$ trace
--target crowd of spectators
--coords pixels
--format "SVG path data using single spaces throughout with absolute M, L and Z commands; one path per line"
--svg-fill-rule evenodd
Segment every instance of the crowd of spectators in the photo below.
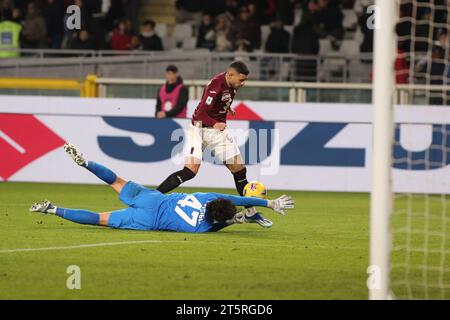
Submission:
M 450 18 L 448 15 L 448 10 L 450 3 L 446 0 L 420 0 L 420 5 L 406 2 L 400 6 L 399 21 L 396 26 L 396 31 L 398 38 L 398 59 L 403 60 L 408 71 L 403 73 L 405 74 L 405 83 L 425 84 L 436 85 L 450 85 L 450 44 L 448 36 L 448 22 Z M 428 93 L 428 103 L 432 105 L 450 104 L 450 91 L 442 90 L 430 90 Z
M 303 55 L 318 55 L 320 48 L 320 40 L 326 38 L 330 39 L 333 49 L 339 49 L 344 35 L 343 18 L 342 9 L 354 6 L 354 0 L 207 0 L 177 0 L 177 21 L 181 23 L 199 21 L 196 47 L 219 52 L 253 52 L 257 50 L 272 53 L 293 53 Z M 317 63 L 316 59 L 297 62 L 295 73 L 300 76 L 295 78 L 307 81 L 315 81 Z M 265 42 L 262 38 L 262 26 L 270 26 L 270 31 Z M 296 12 L 303 12 L 301 17 L 294 17 Z M 270 59 L 266 59 L 263 63 L 271 65 Z M 285 26 L 290 26 L 291 32 L 287 31 Z M 297 11 L 296 8 L 302 8 Z
M 413 83 L 419 84 L 424 83 L 435 85 L 450 84 L 450 48 L 448 34 L 448 0 L 417 0 L 417 2 L 401 1 L 399 9 L 399 20 L 395 28 L 398 39 L 397 46 L 397 58 L 395 62 L 396 80 L 398 84 Z M 360 47 L 360 53 L 372 53 L 374 46 L 374 29 L 369 27 L 368 23 L 371 18 L 371 13 L 366 10 L 368 6 L 373 4 L 374 0 L 360 0 L 361 7 L 358 11 L 360 29 L 363 34 L 363 40 Z M 442 104 L 442 94 L 438 93 L 435 95 L 431 94 L 429 104 Z
M 177 18 L 180 22 L 200 20 L 197 37 L 197 48 L 206 48 L 213 51 L 248 51 L 260 50 L 271 53 L 295 53 L 305 57 L 295 62 L 295 80 L 316 81 L 317 71 L 317 58 L 309 60 L 306 56 L 317 56 L 320 51 L 321 39 L 329 39 L 331 50 L 340 50 L 345 34 L 343 9 L 353 9 L 357 16 L 357 25 L 362 35 L 359 52 L 366 55 L 367 59 L 362 58 L 361 62 L 370 64 L 374 45 L 374 10 L 367 9 L 376 2 L 372 0 L 264 0 L 260 1 L 246 0 L 199 0 L 191 1 L 177 0 L 178 11 Z M 397 84 L 407 83 L 450 84 L 450 50 L 448 34 L 448 0 L 418 0 L 414 2 L 406 1 L 401 2 L 399 21 L 395 28 L 398 38 L 397 57 L 395 63 Z M 262 48 L 261 29 L 262 25 L 270 25 L 270 32 Z M 442 98 L 438 95 L 430 98 L 430 104 L 441 104 Z M 295 7 L 301 7 L 302 16 L 298 19 L 294 18 Z M 263 60 L 266 70 L 270 70 L 270 57 Z M 285 29 L 286 25 L 293 26 L 292 34 Z M 297 25 L 293 25 L 296 20 L 300 21 Z
M 286 53 L 290 52 L 302 54 L 318 54 L 319 40 L 330 36 L 334 47 L 338 48 L 344 34 L 342 8 L 353 5 L 355 0 L 346 1 L 336 0 L 263 0 L 259 1 L 251 0 L 209 0 L 205 1 L 199 0 L 177 0 L 177 21 L 183 23 L 190 21 L 200 21 L 197 36 L 197 48 L 205 48 L 216 51 L 244 51 L 251 52 L 255 50 L 261 50 L 273 53 Z M 295 27 L 292 35 L 284 29 L 286 25 L 292 26 L 296 20 L 294 15 L 297 7 L 301 7 L 302 15 L 300 24 Z M 264 47 L 262 47 L 261 28 L 264 24 L 270 26 L 270 33 Z
M 133 50 L 137 49 L 162 50 L 161 46 L 157 44 L 153 48 L 151 36 L 155 25 L 153 21 L 148 21 L 140 28 L 136 23 L 137 1 L 125 0 L 42 0 L 0 0 L 0 22 L 16 23 L 20 28 L 19 42 L 20 48 L 27 49 L 47 48 L 52 49 L 74 49 L 97 50 L 105 49 L 122 50 Z M 80 9 L 80 29 L 71 30 L 66 22 L 74 12 L 66 13 L 69 5 L 77 5 Z
M 272 53 L 280 53 L 317 54 L 319 50 L 319 39 L 330 38 L 333 48 L 338 49 L 344 34 L 342 8 L 353 8 L 355 2 L 364 0 L 192 0 L 177 0 L 176 4 L 177 12 L 177 23 L 197 23 L 196 34 L 197 38 L 196 47 L 220 52 L 261 50 Z M 155 23 L 151 20 L 146 20 L 140 25 L 136 23 L 138 18 L 131 16 L 129 8 L 138 1 L 122 0 L 0 0 L 0 14 L 2 21 L 9 20 L 21 26 L 20 39 L 20 47 L 27 49 L 39 48 L 64 49 L 163 50 L 163 41 L 155 31 Z M 81 30 L 69 30 L 65 23 L 69 16 L 65 9 L 73 3 L 81 8 Z M 263 25 L 270 25 L 270 33 L 263 48 L 261 29 Z M 371 40 L 367 35 L 362 51 L 370 50 Z M 285 30 L 285 25 L 293 26 L 296 20 L 301 22 L 293 29 L 292 34 Z M 301 7 L 303 16 L 299 19 L 295 19 L 295 7 Z
M 197 38 L 196 47 L 222 52 L 233 51 L 245 51 L 249 52 L 260 49 L 271 53 L 283 53 L 290 52 L 306 54 L 313 54 L 317 52 L 317 43 L 320 38 L 330 36 L 335 46 L 339 46 L 343 33 L 341 9 L 345 4 L 356 0 L 184 0 L 177 0 L 176 4 L 177 12 L 177 23 L 193 22 L 197 24 L 196 32 Z M 27 49 L 38 48 L 138 50 L 163 50 L 163 42 L 155 31 L 155 23 L 151 20 L 146 20 L 140 25 L 136 23 L 137 18 L 131 15 L 129 7 L 139 2 L 127 0 L 0 0 L 0 21 L 11 21 L 21 26 L 20 39 L 20 47 Z M 66 8 L 73 3 L 81 8 L 81 30 L 69 30 L 65 23 L 69 16 L 66 12 Z M 302 23 L 295 28 L 292 36 L 294 41 L 291 42 L 291 34 L 284 29 L 285 24 L 292 26 L 295 20 L 295 9 L 299 5 L 303 10 Z M 264 48 L 262 46 L 261 25 L 270 25 L 272 31 Z M 312 39 L 305 44 L 300 40 L 304 38 Z
M 407 64 L 413 72 L 410 76 L 409 82 L 434 84 L 436 85 L 450 83 L 450 72 L 449 63 L 450 59 L 447 17 L 448 13 L 448 5 L 447 0 L 440 0 L 428 1 L 422 0 L 422 6 L 415 6 L 411 3 L 406 3 L 400 6 L 400 19 L 396 27 L 396 31 L 399 40 L 398 45 L 399 55 L 404 58 Z M 439 97 L 434 102 L 439 102 Z
M 195 26 L 196 47 L 217 52 L 247 52 L 262 51 L 270 53 L 292 53 L 304 56 L 318 56 L 322 39 L 329 39 L 330 50 L 339 50 L 346 35 L 343 10 L 350 9 L 357 14 L 357 24 L 362 35 L 359 51 L 370 55 L 373 50 L 374 30 L 369 25 L 374 13 L 366 10 L 375 0 L 176 0 L 176 23 L 190 23 Z M 119 0 L 0 0 L 0 32 L 3 27 L 16 33 L 13 37 L 2 37 L 1 41 L 16 43 L 19 47 L 27 49 L 41 48 L 98 50 L 102 49 L 164 51 L 163 39 L 157 34 L 155 22 L 148 19 L 139 23 L 137 17 L 139 1 Z M 450 80 L 447 26 L 448 0 L 417 0 L 417 2 L 405 1 L 400 7 L 400 20 L 396 27 L 398 38 L 397 83 L 420 82 L 439 84 Z M 297 61 L 295 68 L 297 73 L 304 77 L 295 79 L 316 81 L 317 59 Z M 81 30 L 69 30 L 66 23 L 69 18 L 66 8 L 73 3 L 81 8 Z M 269 26 L 270 33 L 262 40 L 262 26 Z M 301 16 L 295 16 L 295 12 L 301 12 Z

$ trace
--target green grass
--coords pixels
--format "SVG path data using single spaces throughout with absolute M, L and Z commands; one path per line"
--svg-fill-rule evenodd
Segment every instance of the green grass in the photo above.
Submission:
M 261 211 L 275 223 L 271 229 L 265 230 L 254 224 L 233 226 L 217 233 L 205 234 L 129 231 L 79 225 L 56 217 L 28 213 L 29 204 L 48 198 L 60 206 L 102 211 L 114 210 L 123 207 L 112 190 L 102 185 L 33 184 L 29 183 L 0 183 L 0 299 L 367 299 L 366 270 L 368 263 L 368 226 L 369 198 L 368 194 L 287 192 L 295 198 L 297 208 L 284 217 L 265 209 Z M 136 241 L 140 240 L 157 240 L 161 242 L 56 250 L 52 251 L 4 252 L 9 249 L 59 247 L 110 242 Z M 81 269 L 81 290 L 67 290 L 66 285 L 67 275 L 66 270 L 69 265 L 78 265 Z M 271 198 L 282 194 L 278 191 L 271 191 Z M 215 189 L 210 191 L 235 192 Z M 181 189 L 188 192 L 196 189 Z

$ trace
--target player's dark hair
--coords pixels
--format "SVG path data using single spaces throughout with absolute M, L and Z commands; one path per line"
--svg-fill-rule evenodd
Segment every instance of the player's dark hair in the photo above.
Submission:
M 155 28 L 156 24 L 153 20 L 149 19 L 146 19 L 142 24 L 142 26 L 145 26 L 150 25 L 152 28 L 153 29 Z
M 236 207 L 231 201 L 226 199 L 220 198 L 207 203 L 206 208 L 206 212 L 205 217 L 206 221 L 211 222 L 217 221 L 218 222 L 224 222 L 229 219 L 233 218 L 237 211 Z
M 166 72 L 169 72 L 178 73 L 178 70 L 177 66 L 173 65 L 168 65 L 166 69 Z
M 233 61 L 229 66 L 229 68 L 233 68 L 235 70 L 240 74 L 248 75 L 250 73 L 248 68 L 246 64 L 244 62 L 240 61 Z

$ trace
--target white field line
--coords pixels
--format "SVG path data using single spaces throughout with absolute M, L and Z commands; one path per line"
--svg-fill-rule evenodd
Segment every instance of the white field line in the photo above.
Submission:
M 136 241 L 114 242 L 101 243 L 89 244 L 85 244 L 69 246 L 52 247 L 36 248 L 30 248 L 12 249 L 0 250 L 0 254 L 3 253 L 27 252 L 40 251 L 66 250 L 70 249 L 89 248 L 94 247 L 115 246 L 120 245 L 141 244 L 146 243 L 161 243 L 164 241 L 156 240 L 143 240 L 141 241 Z
M 171 243 L 202 244 L 210 244 L 219 246 L 225 244 L 222 242 L 200 241 L 195 241 L 187 240 L 189 241 L 177 240 L 139 240 L 135 241 L 111 242 L 102 243 L 86 244 L 68 246 L 33 248 L 28 248 L 6 249 L 0 250 L 0 254 L 7 253 L 33 252 L 77 249 L 97 247 L 117 246 L 122 245 L 144 244 L 151 243 Z M 304 248 L 304 245 L 294 245 L 282 244 L 256 243 L 258 242 L 250 243 L 246 243 L 238 242 L 233 244 L 237 246 L 271 247 L 287 247 L 291 248 L 293 247 Z M 309 249 L 322 249 L 333 248 L 336 246 L 331 246 L 313 245 L 309 244 Z M 338 246 L 338 249 L 349 250 L 360 250 L 363 248 L 357 247 L 350 247 Z

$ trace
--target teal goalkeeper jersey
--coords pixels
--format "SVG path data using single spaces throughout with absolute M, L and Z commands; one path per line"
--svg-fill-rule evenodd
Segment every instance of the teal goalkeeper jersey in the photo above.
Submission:
M 227 226 L 227 223 L 211 223 L 205 220 L 205 212 L 207 203 L 216 199 L 222 198 L 230 200 L 235 206 L 267 206 L 267 200 L 258 198 L 248 197 L 244 197 L 215 193 L 195 193 L 191 194 L 177 193 L 173 193 L 165 196 L 159 208 L 156 219 L 156 230 L 166 230 L 182 232 L 190 232 L 199 233 L 217 231 Z

